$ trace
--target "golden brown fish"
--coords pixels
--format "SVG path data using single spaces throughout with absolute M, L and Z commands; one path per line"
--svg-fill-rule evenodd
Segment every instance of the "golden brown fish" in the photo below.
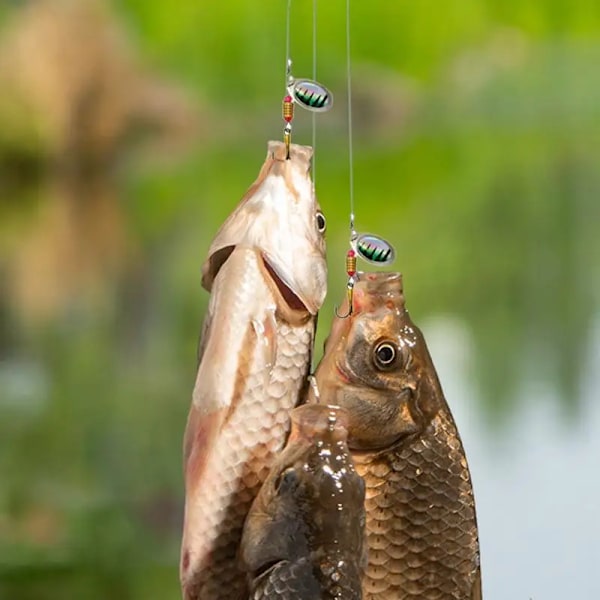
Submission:
M 354 313 L 348 318 L 335 320 L 316 374 L 322 402 L 342 406 L 349 414 L 349 443 L 358 473 L 365 478 L 369 561 L 363 585 L 364 600 L 452 599 L 469 600 L 481 598 L 478 533 L 472 485 L 463 447 L 421 332 L 412 322 L 405 308 L 401 275 L 396 273 L 361 274 L 354 292 Z
M 289 427 L 289 412 L 296 405 L 310 366 L 316 315 L 326 294 L 325 220 L 318 206 L 309 173 L 312 150 L 308 147 L 292 145 L 288 161 L 284 144 L 270 141 L 267 158 L 257 180 L 217 234 L 203 269 L 203 285 L 212 292 L 201 340 L 199 366 L 184 441 L 186 500 L 180 571 L 184 598 L 191 600 L 234 600 L 245 597 L 245 574 L 239 569 L 236 555 L 246 514 L 271 465 L 273 458 L 283 447 Z
M 286 447 L 279 456 L 253 504 L 245 524 L 240 555 L 250 575 L 250 600 L 361 600 L 361 577 L 366 563 L 364 482 L 355 470 L 347 443 L 346 414 L 338 407 L 314 404 L 298 407 L 292 413 L 292 431 Z

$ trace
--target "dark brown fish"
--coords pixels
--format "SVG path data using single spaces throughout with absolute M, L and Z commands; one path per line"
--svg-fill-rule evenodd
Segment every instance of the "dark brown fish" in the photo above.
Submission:
M 449 599 L 472 600 L 481 598 L 478 533 L 472 485 L 464 451 L 455 423 L 445 399 L 422 333 L 412 322 L 405 308 L 401 275 L 397 273 L 361 274 L 354 292 L 354 313 L 347 319 L 335 319 L 316 378 L 322 402 L 342 406 L 349 414 L 349 443 L 358 473 L 365 478 L 369 561 L 362 588 L 365 600 L 434 600 Z
M 361 578 L 366 562 L 364 495 L 364 482 L 355 470 L 346 441 L 347 437 L 346 416 L 340 408 L 314 404 L 300 407 L 292 411 L 292 430 L 287 445 L 278 458 L 254 503 L 245 523 L 241 547 L 241 557 L 250 579 L 250 600 L 361 600 Z

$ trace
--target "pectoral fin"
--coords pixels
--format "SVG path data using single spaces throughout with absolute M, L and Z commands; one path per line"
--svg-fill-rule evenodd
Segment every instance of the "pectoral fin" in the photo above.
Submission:
M 274 311 L 268 311 L 262 320 L 253 320 L 252 324 L 257 342 L 261 349 L 263 363 L 268 366 L 270 370 L 275 363 L 277 351 L 277 323 Z
M 201 478 L 212 450 L 226 417 L 228 410 L 224 409 L 207 414 L 202 414 L 196 406 L 192 404 L 188 418 L 184 439 L 184 460 L 186 488 L 193 489 Z

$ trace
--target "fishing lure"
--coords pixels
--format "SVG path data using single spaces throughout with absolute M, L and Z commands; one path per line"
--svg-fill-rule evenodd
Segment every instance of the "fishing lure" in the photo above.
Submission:
M 292 61 L 290 55 L 290 26 L 291 0 L 288 0 L 286 26 L 286 56 L 285 79 L 285 93 L 282 103 L 282 116 L 285 123 L 283 137 L 288 155 L 292 136 L 292 122 L 294 118 L 294 105 L 296 104 L 309 111 L 315 113 L 329 111 L 333 104 L 333 94 L 323 85 L 314 79 L 296 78 L 292 75 Z M 313 7 L 313 21 L 317 20 L 315 14 L 317 8 Z M 316 54 L 316 48 L 313 46 L 313 54 Z
M 316 81 L 309 79 L 295 79 L 291 73 L 292 60 L 288 57 L 287 61 L 286 76 L 287 83 L 286 94 L 283 99 L 282 108 L 282 116 L 286 124 L 284 128 L 284 142 L 289 155 L 289 148 L 291 143 L 292 123 L 294 116 L 294 105 L 297 104 L 307 110 L 313 112 L 326 112 L 331 109 L 333 102 L 333 95 L 326 87 Z
M 290 79 L 288 83 L 288 92 L 296 102 L 308 110 L 316 112 L 326 112 L 333 106 L 333 95 L 327 88 L 314 80 L 306 79 L 294 79 L 290 74 Z
M 349 317 L 353 311 L 353 300 L 354 286 L 357 280 L 357 256 L 370 263 L 381 266 L 391 264 L 395 259 L 395 251 L 392 245 L 384 239 L 376 235 L 367 233 L 359 234 L 354 227 L 354 200 L 353 167 L 352 122 L 351 64 L 350 41 L 350 0 L 346 0 L 346 36 L 347 70 L 348 128 L 349 170 L 350 196 L 350 247 L 346 255 L 347 291 L 348 309 L 346 314 L 341 315 L 336 307 L 336 315 L 341 318 Z
M 357 257 L 359 256 L 367 262 L 381 266 L 392 264 L 395 259 L 395 250 L 393 246 L 382 237 L 372 234 L 360 234 L 355 231 L 353 221 L 353 215 L 351 215 L 351 224 L 350 247 L 346 254 L 346 272 L 348 276 L 347 289 L 348 310 L 346 314 L 340 314 L 336 308 L 336 315 L 341 318 L 349 317 L 353 311 L 353 298 L 354 286 L 357 280 Z

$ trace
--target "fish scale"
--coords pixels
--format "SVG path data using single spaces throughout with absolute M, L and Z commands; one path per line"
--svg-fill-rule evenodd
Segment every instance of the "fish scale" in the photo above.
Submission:
M 385 598 L 419 598 L 424 600 L 469 598 L 473 579 L 473 572 L 479 566 L 473 563 L 472 553 L 468 551 L 478 541 L 473 526 L 475 512 L 470 478 L 454 421 L 447 410 L 442 410 L 423 435 L 402 443 L 388 452 L 355 457 L 356 470 L 366 481 L 367 530 L 369 541 L 369 564 L 363 581 L 364 599 L 371 600 Z
M 267 158 L 256 181 L 221 228 L 211 246 L 203 270 L 203 285 L 212 293 L 200 343 L 199 363 L 184 443 L 186 495 L 180 571 L 184 600 L 247 600 L 246 579 L 238 564 L 238 550 L 245 517 L 276 455 L 283 447 L 289 428 L 289 412 L 297 404 L 309 370 L 313 345 L 316 313 L 322 304 L 326 291 L 325 247 L 321 215 L 309 175 L 312 149 L 292 144 L 288 160 L 286 147 L 280 142 L 270 142 Z
M 355 566 L 355 561 L 346 561 L 342 567 L 337 567 L 334 579 L 331 579 L 331 572 L 321 578 L 324 579 L 328 576 L 332 582 L 327 591 L 323 592 L 321 586 L 316 585 L 314 574 L 314 559 L 306 558 L 292 562 L 288 562 L 275 566 L 264 578 L 264 586 L 260 580 L 256 582 L 257 588 L 250 596 L 248 600 L 362 600 L 360 589 L 355 582 L 360 581 L 361 573 Z
M 306 375 L 308 365 L 298 361 L 292 368 L 274 367 L 269 381 L 265 387 L 265 377 L 262 367 L 257 372 L 249 373 L 246 379 L 247 385 L 242 410 L 236 411 L 231 421 L 222 431 L 214 452 L 221 459 L 213 472 L 207 475 L 207 480 L 212 482 L 196 500 L 197 504 L 209 503 L 216 507 L 231 507 L 210 511 L 211 519 L 207 527 L 211 532 L 205 535 L 206 544 L 216 543 L 211 562 L 197 579 L 196 585 L 203 590 L 196 597 L 200 599 L 236 598 L 245 591 L 245 575 L 237 568 L 237 553 L 244 520 L 252 502 L 265 478 L 274 457 L 282 448 L 288 429 L 288 413 L 295 405 Z M 277 342 L 288 342 L 295 347 L 299 353 L 308 356 L 311 350 L 313 329 L 310 325 L 295 329 L 278 327 Z M 284 388 L 278 384 L 281 378 L 287 382 Z M 278 366 L 279 350 L 274 361 Z

